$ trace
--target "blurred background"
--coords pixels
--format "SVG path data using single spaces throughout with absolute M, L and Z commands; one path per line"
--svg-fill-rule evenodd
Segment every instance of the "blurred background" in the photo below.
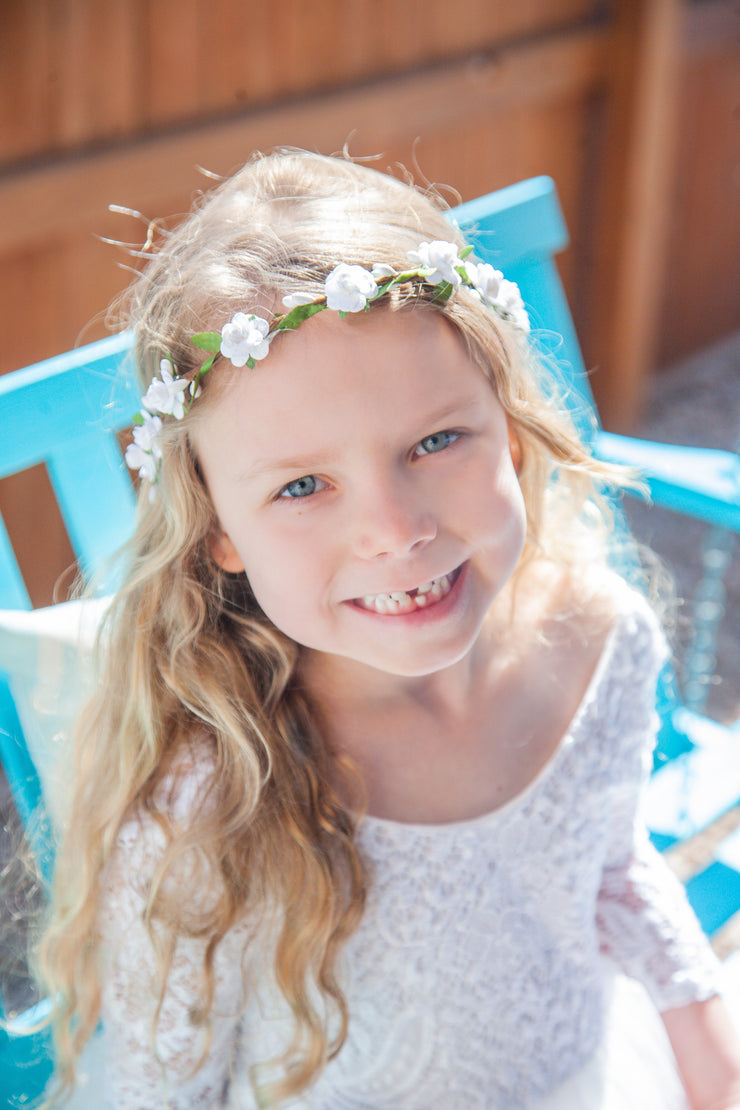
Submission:
M 551 174 L 556 181 L 573 242 L 560 263 L 604 423 L 608 429 L 638 431 L 652 400 L 667 389 L 665 368 L 727 341 L 740 327 L 740 7 L 732 0 L 288 0 L 5 0 L 0 46 L 0 371 L 9 371 L 103 335 L 105 307 L 127 281 L 128 256 L 104 239 L 142 243 L 146 226 L 108 208 L 121 205 L 153 218 L 185 212 L 195 192 L 210 183 L 201 170 L 226 175 L 256 150 L 286 144 L 375 157 L 374 166 L 398 173 L 406 165 L 418 180 L 452 186 L 450 200 L 470 198 L 533 174 Z M 35 606 L 63 595 L 72 554 L 42 471 L 1 482 L 0 504 L 21 559 Z M 693 361 L 684 395 L 701 392 L 709 362 Z M 730 360 L 730 375 L 737 386 L 737 361 Z

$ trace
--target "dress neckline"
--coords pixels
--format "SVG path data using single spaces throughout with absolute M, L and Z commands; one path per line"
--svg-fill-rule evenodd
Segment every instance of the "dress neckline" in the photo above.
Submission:
M 433 835 L 438 832 L 467 829 L 494 822 L 513 809 L 522 805 L 539 786 L 548 779 L 559 762 L 563 753 L 571 744 L 590 705 L 596 697 L 605 671 L 611 661 L 618 633 L 623 624 L 625 614 L 617 613 L 610 627 L 585 691 L 569 723 L 554 750 L 539 769 L 521 789 L 500 805 L 477 816 L 442 822 L 409 822 L 367 814 L 360 819 L 359 830 L 366 829 L 406 830 Z

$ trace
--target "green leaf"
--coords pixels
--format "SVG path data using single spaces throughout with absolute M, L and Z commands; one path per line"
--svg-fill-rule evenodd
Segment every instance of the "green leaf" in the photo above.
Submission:
M 249 370 L 254 369 L 255 365 L 256 365 L 254 357 L 250 355 L 247 360 L 246 365 Z
M 399 280 L 398 276 L 389 279 L 378 287 L 378 292 L 375 297 L 371 298 L 372 302 L 385 295 Z
M 207 332 L 205 333 L 200 333 L 191 337 L 192 343 L 200 349 L 217 353 L 220 351 L 221 339 L 221 333 Z
M 216 358 L 216 352 L 211 357 L 204 362 L 197 373 L 197 380 L 199 381 L 209 372 L 213 365 Z
M 461 251 L 459 257 L 463 260 L 465 259 L 473 252 L 474 248 L 472 245 L 468 245 Z
M 399 284 L 407 282 L 415 279 L 423 281 L 432 271 L 429 267 L 419 267 L 421 268 L 400 272 L 393 280 L 394 283 Z
M 271 330 L 275 332 L 282 330 L 290 330 L 295 328 L 312 316 L 322 311 L 327 307 L 325 301 L 317 303 L 313 302 L 305 305 L 299 305 L 290 310 L 287 314 L 275 321 Z
M 443 303 L 447 301 L 451 295 L 453 288 L 451 283 L 444 281 L 439 284 L 436 289 L 435 301 Z
M 132 424 L 136 426 L 143 426 L 144 422 L 144 418 L 141 412 L 137 412 L 132 418 Z

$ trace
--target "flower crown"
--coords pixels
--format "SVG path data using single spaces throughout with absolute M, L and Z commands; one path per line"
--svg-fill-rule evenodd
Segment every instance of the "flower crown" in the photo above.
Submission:
M 126 450 L 126 463 L 153 486 L 157 478 L 162 455 L 161 440 L 163 417 L 171 416 L 180 421 L 198 397 L 202 380 L 212 367 L 219 354 L 230 360 L 233 366 L 252 368 L 268 355 L 271 342 L 278 333 L 294 329 L 310 317 L 327 309 L 337 311 L 340 316 L 367 310 L 393 287 L 415 281 L 436 287 L 435 303 L 445 303 L 457 286 L 467 287 L 502 319 L 527 335 L 530 327 L 518 286 L 489 264 L 466 261 L 474 247 L 469 246 L 460 250 L 456 244 L 444 241 L 421 242 L 418 249 L 407 253 L 414 267 L 400 272 L 385 264 L 374 264 L 370 270 L 358 265 L 340 264 L 325 278 L 323 295 L 295 293 L 282 298 L 288 312 L 274 317 L 271 323 L 259 315 L 237 312 L 220 332 L 204 332 L 191 337 L 193 345 L 210 354 L 193 376 L 179 376 L 171 357 L 162 358 L 159 377 L 153 379 L 143 397 L 141 410 L 134 418 L 133 441 Z

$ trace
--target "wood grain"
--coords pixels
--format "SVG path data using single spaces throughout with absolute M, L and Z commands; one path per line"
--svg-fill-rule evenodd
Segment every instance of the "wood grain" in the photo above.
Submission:
M 479 51 L 491 50 L 527 36 L 544 34 L 588 21 L 598 6 L 595 0 L 535 0 L 513 5 L 505 0 L 459 0 L 452 18 L 448 0 L 231 0 L 27 0 L 3 5 L 2 62 L 0 69 L 0 104 L 7 105 L 0 129 L 0 162 L 84 149 L 264 105 L 383 77 Z

